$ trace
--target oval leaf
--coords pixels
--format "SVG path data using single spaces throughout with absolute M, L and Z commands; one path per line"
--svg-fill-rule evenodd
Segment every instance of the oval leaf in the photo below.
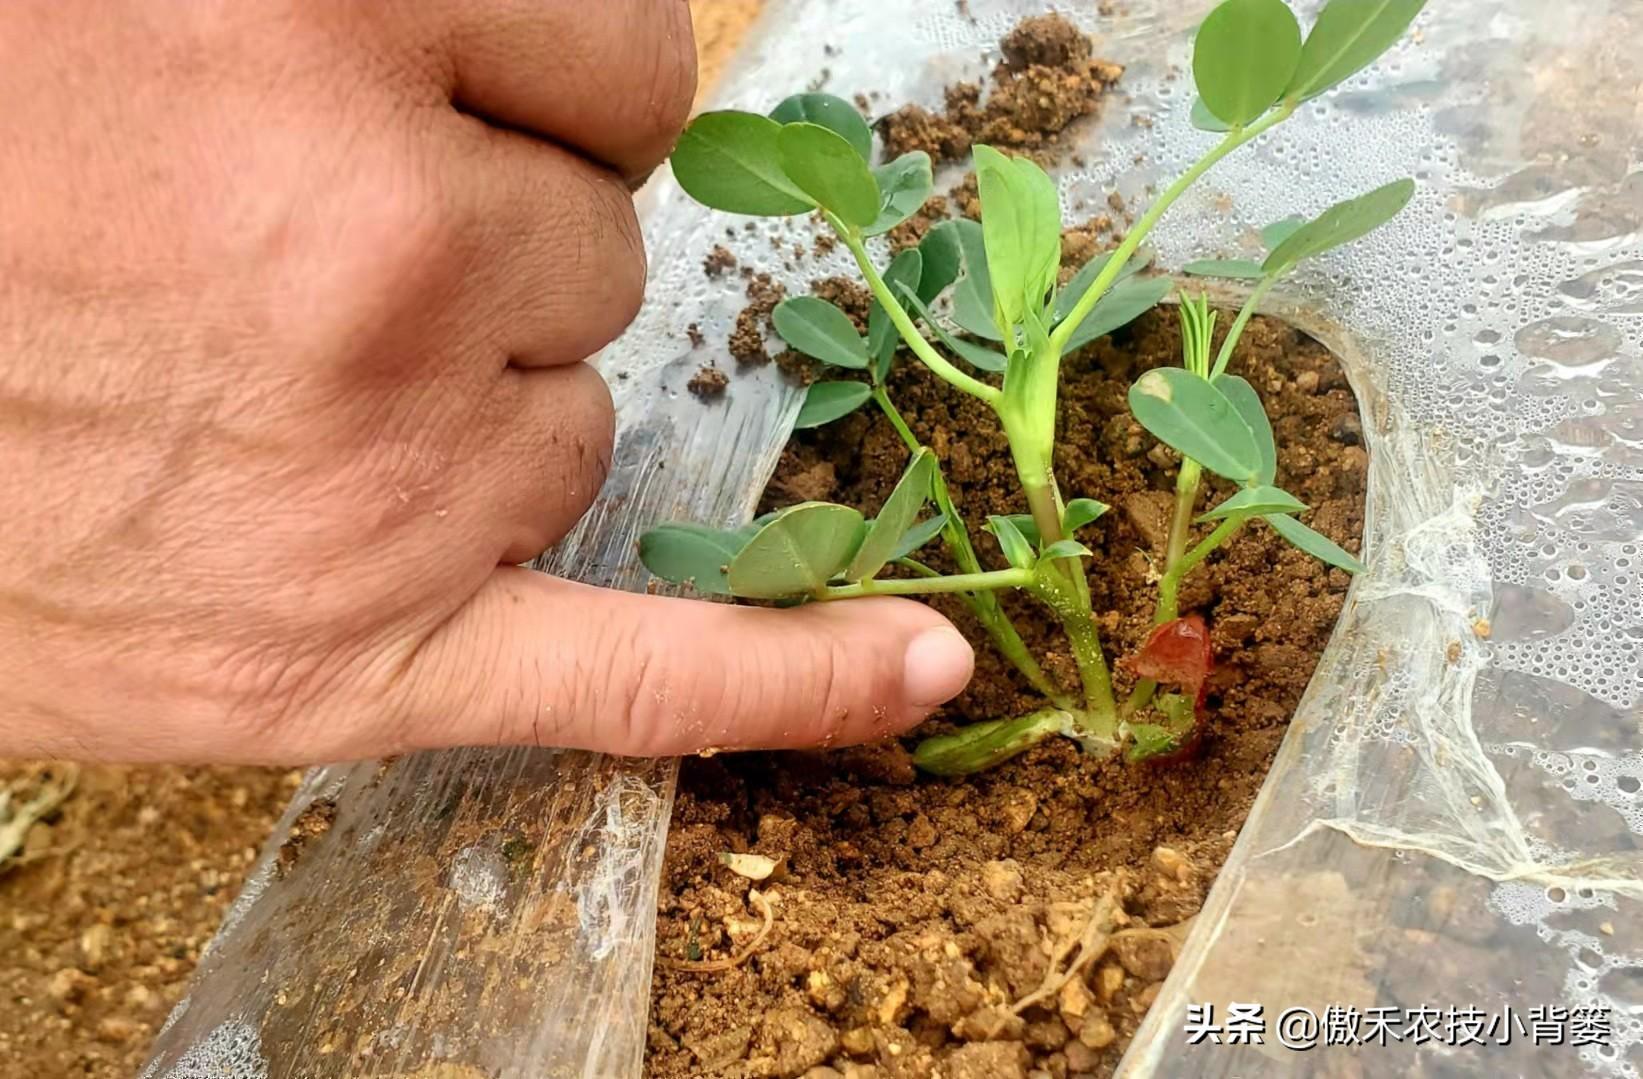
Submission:
M 869 309 L 868 349 L 873 359 L 876 380 L 882 382 L 887 377 L 895 351 L 900 343 L 900 337 L 886 309 L 874 298 Z M 923 255 L 918 248 L 909 248 L 897 255 L 884 272 L 883 279 L 894 295 L 901 295 L 904 289 L 916 289 L 922 274 Z
M 1279 514 L 1272 514 L 1262 518 L 1284 538 L 1296 547 L 1330 565 L 1354 574 L 1362 572 L 1365 568 L 1362 562 L 1326 537 L 1290 516 Z
M 727 575 L 729 586 L 734 595 L 748 598 L 773 599 L 802 596 L 825 586 L 850 560 L 861 543 L 866 524 L 861 513 L 853 508 L 822 502 L 807 502 L 785 509 L 761 529 L 730 562 Z
M 880 208 L 878 216 L 863 232 L 868 236 L 878 235 L 894 228 L 915 214 L 929 197 L 933 186 L 932 166 L 928 154 L 922 151 L 912 151 L 875 170 L 874 175 L 880 191 Z
M 835 96 L 823 93 L 800 93 L 788 97 L 769 114 L 771 118 L 781 124 L 807 122 L 828 128 L 846 140 L 864 161 L 870 161 L 872 153 L 872 132 L 866 121 L 851 103 Z
M 1035 164 L 1026 158 L 1010 158 L 988 146 L 978 145 L 972 148 L 982 212 L 982 229 L 995 310 L 1007 325 L 1019 324 L 1029 310 L 1036 311 L 1055 282 L 1060 258 L 1060 201 L 1055 183 Z
M 766 117 L 739 111 L 720 111 L 701 114 L 686 129 L 670 157 L 675 179 L 692 198 L 710 207 L 729 212 L 761 216 L 791 215 L 811 211 L 816 204 L 793 185 L 782 169 L 776 141 L 782 125 Z
M 1205 378 L 1180 368 L 1157 368 L 1146 372 L 1131 386 L 1128 396 L 1130 407 L 1137 420 L 1159 440 L 1217 474 L 1241 483 L 1253 480 L 1260 464 L 1253 433 L 1224 394 Z
M 890 561 L 895 561 L 908 556 L 926 545 L 945 529 L 947 522 L 946 514 L 939 513 L 934 516 L 913 526 L 902 537 L 891 554 Z
M 1320 13 L 1301 50 L 1299 59 L 1285 92 L 1286 96 L 1301 100 L 1320 94 L 1369 65 L 1396 41 L 1424 6 L 1427 0 L 1331 0 Z
M 1260 230 L 1260 236 L 1263 244 L 1269 251 L 1276 248 L 1297 230 L 1306 224 L 1306 219 L 1299 215 L 1290 215 L 1271 223 Z
M 1202 259 L 1189 262 L 1182 267 L 1182 272 L 1191 275 L 1250 280 L 1258 279 L 1264 276 L 1264 270 L 1260 264 L 1250 260 L 1238 259 Z
M 1192 126 L 1200 130 L 1215 133 L 1224 133 L 1230 130 L 1230 126 L 1222 121 L 1211 112 L 1202 98 L 1196 98 L 1192 106 L 1189 116 Z
M 773 325 L 784 341 L 796 350 L 822 362 L 849 369 L 866 369 L 869 358 L 866 344 L 847 315 L 834 305 L 818 297 L 802 296 L 785 299 L 772 312 Z
M 1204 19 L 1194 40 L 1193 72 L 1200 99 L 1214 116 L 1232 126 L 1242 126 L 1262 115 L 1282 94 L 1294 75 L 1302 50 L 1300 27 L 1284 0 L 1225 0 Z
M 1065 539 L 1049 545 L 1040 552 L 1040 557 L 1051 559 L 1071 557 L 1093 557 L 1093 553 L 1084 545 L 1075 540 Z
M 781 126 L 778 131 L 777 146 L 781 169 L 794 186 L 848 224 L 864 227 L 872 225 L 879 217 L 880 199 L 878 185 L 866 163 L 843 137 L 820 125 L 801 122 Z
M 957 222 L 945 221 L 931 228 L 919 245 L 923 261 L 923 270 L 917 289 L 918 298 L 925 304 L 931 303 L 957 279 L 963 266 L 963 254 Z
M 1068 340 L 1064 351 L 1070 353 L 1126 325 L 1157 305 L 1171 290 L 1171 282 L 1166 278 L 1138 278 L 1124 279 L 1117 283 L 1095 304 L 1090 313 Z
M 1267 274 L 1279 273 L 1305 259 L 1358 239 L 1382 225 L 1403 209 L 1413 195 L 1415 186 L 1413 179 L 1405 178 L 1391 182 L 1365 194 L 1337 203 L 1312 220 L 1296 229 L 1269 254 L 1262 267 Z
M 867 383 L 852 381 L 823 381 L 812 384 L 809 388 L 794 423 L 795 429 L 806 429 L 820 426 L 838 419 L 854 411 L 871 397 L 871 388 Z
M 1109 506 L 1091 498 L 1075 498 L 1068 502 L 1063 512 L 1062 525 L 1065 532 L 1071 534 L 1096 520 L 1108 511 Z
M 903 538 L 916 521 L 931 493 L 931 485 L 936 465 L 934 453 L 925 447 L 915 455 L 873 522 L 856 554 L 843 574 L 845 580 L 853 582 L 873 577 L 890 561 Z
M 640 560 L 653 575 L 674 583 L 694 585 L 697 591 L 706 594 L 727 595 L 731 592 L 725 569 L 745 544 L 747 538 L 733 531 L 725 531 L 690 523 L 668 523 L 653 528 L 642 535 L 639 542 Z
M 1268 485 L 1256 485 L 1241 490 L 1196 519 L 1200 522 L 1222 519 L 1236 515 L 1263 515 L 1271 513 L 1291 513 L 1303 511 L 1308 507 L 1292 495 L 1276 487 Z
M 1276 448 L 1271 424 L 1256 390 L 1242 377 L 1224 374 L 1213 380 L 1215 387 L 1221 390 L 1249 427 L 1254 438 L 1258 457 L 1258 465 L 1255 481 L 1266 486 L 1274 483 L 1276 474 Z
M 1031 568 L 1035 561 L 1033 546 L 1026 538 L 1010 516 L 991 515 L 988 519 L 988 528 L 998 540 L 1001 548 L 1008 562 L 1016 568 Z

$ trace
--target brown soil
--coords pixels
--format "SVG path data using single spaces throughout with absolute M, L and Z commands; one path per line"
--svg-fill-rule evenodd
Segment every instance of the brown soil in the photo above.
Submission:
M 658 955 L 668 961 L 739 955 L 762 920 L 748 893 L 758 887 L 775 912 L 775 929 L 741 966 L 702 974 L 662 968 L 654 982 L 649 1074 L 657 1079 L 705 1076 L 1008 1077 L 1109 1075 L 1150 1002 L 1248 810 L 1338 614 L 1348 580 L 1254 525 L 1208 562 L 1182 598 L 1209 619 L 1218 654 L 1200 757 L 1168 768 L 1092 760 L 1059 739 L 980 777 L 948 782 L 915 775 L 904 743 L 829 754 L 744 755 L 686 762 L 660 896 Z M 1095 552 L 1090 579 L 1111 655 L 1130 653 L 1147 632 L 1154 593 L 1147 576 L 1161 553 L 1176 462 L 1129 417 L 1124 393 L 1141 369 L 1180 362 L 1176 316 L 1163 308 L 1065 362 L 1058 468 L 1068 494 L 1109 500 L 1116 509 L 1080 535 Z M 1308 522 L 1350 550 L 1358 548 L 1366 467 L 1353 398 L 1335 361 L 1319 344 L 1279 322 L 1253 321 L 1233 363 L 1264 394 L 1279 444 L 1279 482 L 1313 507 Z M 906 361 L 893 377 L 894 395 L 917 436 L 941 455 L 955 499 L 969 520 L 1023 509 L 1003 437 L 991 412 Z M 907 454 L 883 417 L 861 411 L 833 426 L 797 435 L 786 450 L 765 507 L 822 497 L 876 509 L 904 469 Z M 917 734 L 1034 708 L 1035 695 L 992 650 L 980 648 L 974 685 Z M 1010 1007 L 1044 983 L 1050 960 L 1091 931 L 1085 967 L 1065 986 L 1014 1015 Z M 754 886 L 718 863 L 723 851 L 752 851 L 785 859 L 786 877 Z M 1044 631 L 1024 600 L 1012 606 L 1028 642 L 1060 672 L 1071 667 L 1058 636 Z M 971 625 L 957 603 L 938 604 L 960 625 Z

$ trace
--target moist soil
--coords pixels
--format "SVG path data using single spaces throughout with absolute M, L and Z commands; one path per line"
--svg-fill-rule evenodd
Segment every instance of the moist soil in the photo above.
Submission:
M 1290 547 L 1266 526 L 1245 528 L 1188 581 L 1181 600 L 1208 620 L 1217 654 L 1198 757 L 1166 766 L 1094 760 L 1057 738 L 983 775 L 950 781 L 916 774 L 907 751 L 918 739 L 961 723 L 1021 713 L 1040 703 L 1012 668 L 983 644 L 972 687 L 906 740 L 833 753 L 746 754 L 685 762 L 659 897 L 658 951 L 647 1074 L 657 1079 L 711 1076 L 994 1079 L 1110 1075 L 1162 981 L 1249 808 L 1340 611 L 1349 578 Z M 1088 576 L 1110 656 L 1131 654 L 1146 637 L 1178 461 L 1130 418 L 1124 395 L 1143 369 L 1180 362 L 1176 313 L 1163 307 L 1064 361 L 1058 469 L 1067 496 L 1096 496 L 1115 508 L 1079 535 L 1094 553 Z M 1278 482 L 1313 507 L 1307 521 L 1350 551 L 1359 549 L 1366 465 L 1355 402 L 1337 363 L 1321 345 L 1280 322 L 1253 320 L 1232 365 L 1263 393 L 1278 443 Z M 939 453 L 955 500 L 968 521 L 1024 509 L 1005 440 L 991 411 L 905 360 L 892 376 L 892 393 L 917 437 Z M 904 470 L 907 452 L 883 416 L 863 411 L 789 442 L 762 508 L 824 498 L 876 511 Z M 1029 645 L 1065 678 L 1072 666 L 1061 639 L 1026 600 L 1010 606 Z M 779 872 L 756 884 L 720 864 L 723 852 L 755 852 L 776 860 Z M 1063 987 L 1051 962 L 1089 933 L 1082 969 Z M 961 628 L 976 629 L 957 602 L 935 601 Z M 1012 1009 L 1049 978 L 1043 1003 Z M 1205 505 L 1232 492 L 1216 480 L 1204 495 Z M 758 940 L 766 904 L 774 925 Z

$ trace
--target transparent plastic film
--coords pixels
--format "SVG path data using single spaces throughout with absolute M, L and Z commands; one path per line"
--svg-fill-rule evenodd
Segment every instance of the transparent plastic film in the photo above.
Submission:
M 1637 1074 L 1643 1067 L 1643 953 L 1639 845 L 1643 805 L 1643 6 L 1626 0 L 1552 6 L 1516 0 L 1435 0 L 1383 60 L 1219 165 L 1168 213 L 1148 242 L 1166 270 L 1195 258 L 1256 253 L 1258 227 L 1412 175 L 1416 197 L 1387 227 L 1304 268 L 1265 307 L 1315 335 L 1340 357 L 1360 402 L 1369 466 L 1366 563 L 1255 807 L 1171 974 L 1120 1068 L 1128 1075 Z M 149 1076 L 640 1076 L 656 889 L 674 767 L 537 749 L 431 755 L 315 773 L 157 1047 Z M 697 207 L 662 173 L 644 195 L 652 278 L 641 319 L 601 360 L 621 416 L 616 466 L 603 498 L 549 568 L 592 583 L 640 587 L 634 539 L 661 519 L 744 522 L 770 474 L 801 397 L 772 364 L 733 368 L 724 393 L 699 401 L 685 386 L 704 364 L 733 365 L 724 348 L 746 299 L 740 277 L 704 275 L 703 258 L 715 244 L 793 290 L 850 266 L 843 250 L 784 258 L 816 235 L 810 219 L 750 222 Z M 1126 73 L 1099 117 L 1074 129 L 1076 164 L 1057 173 L 1065 206 L 1119 196 L 1141 207 L 1213 143 L 1191 125 L 1190 37 L 1212 0 L 1132 0 L 1113 9 L 1030 0 L 772 0 L 717 99 L 761 112 L 795 89 L 874 94 L 872 108 L 939 103 L 943 85 L 983 74 L 1014 22 L 1052 7 L 1076 20 Z M 1192 1043 L 1183 1030 L 1189 1004 L 1261 1003 L 1270 1022 L 1286 1008 L 1608 1008 L 1609 1045 L 1395 1045 L 1369 1056 L 1328 1048 Z M 312 805 L 330 801 L 334 819 L 316 831 Z M 1320 4 L 1294 3 L 1306 25 Z

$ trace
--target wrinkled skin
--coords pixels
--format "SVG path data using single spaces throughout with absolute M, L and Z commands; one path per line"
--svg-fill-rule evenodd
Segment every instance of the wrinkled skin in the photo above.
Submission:
M 12 0 L 0 9 L 0 474 L 0 755 L 133 759 L 315 761 L 465 743 L 555 743 L 642 754 L 878 737 L 913 723 L 967 680 L 970 650 L 938 616 L 914 603 L 887 601 L 776 612 L 603 592 L 513 568 L 563 536 L 596 496 L 612 452 L 613 412 L 602 378 L 583 361 L 623 330 L 643 299 L 645 260 L 629 193 L 666 155 L 690 108 L 695 76 L 688 7 L 680 0 L 428 0 L 390 4 L 285 0 Z

